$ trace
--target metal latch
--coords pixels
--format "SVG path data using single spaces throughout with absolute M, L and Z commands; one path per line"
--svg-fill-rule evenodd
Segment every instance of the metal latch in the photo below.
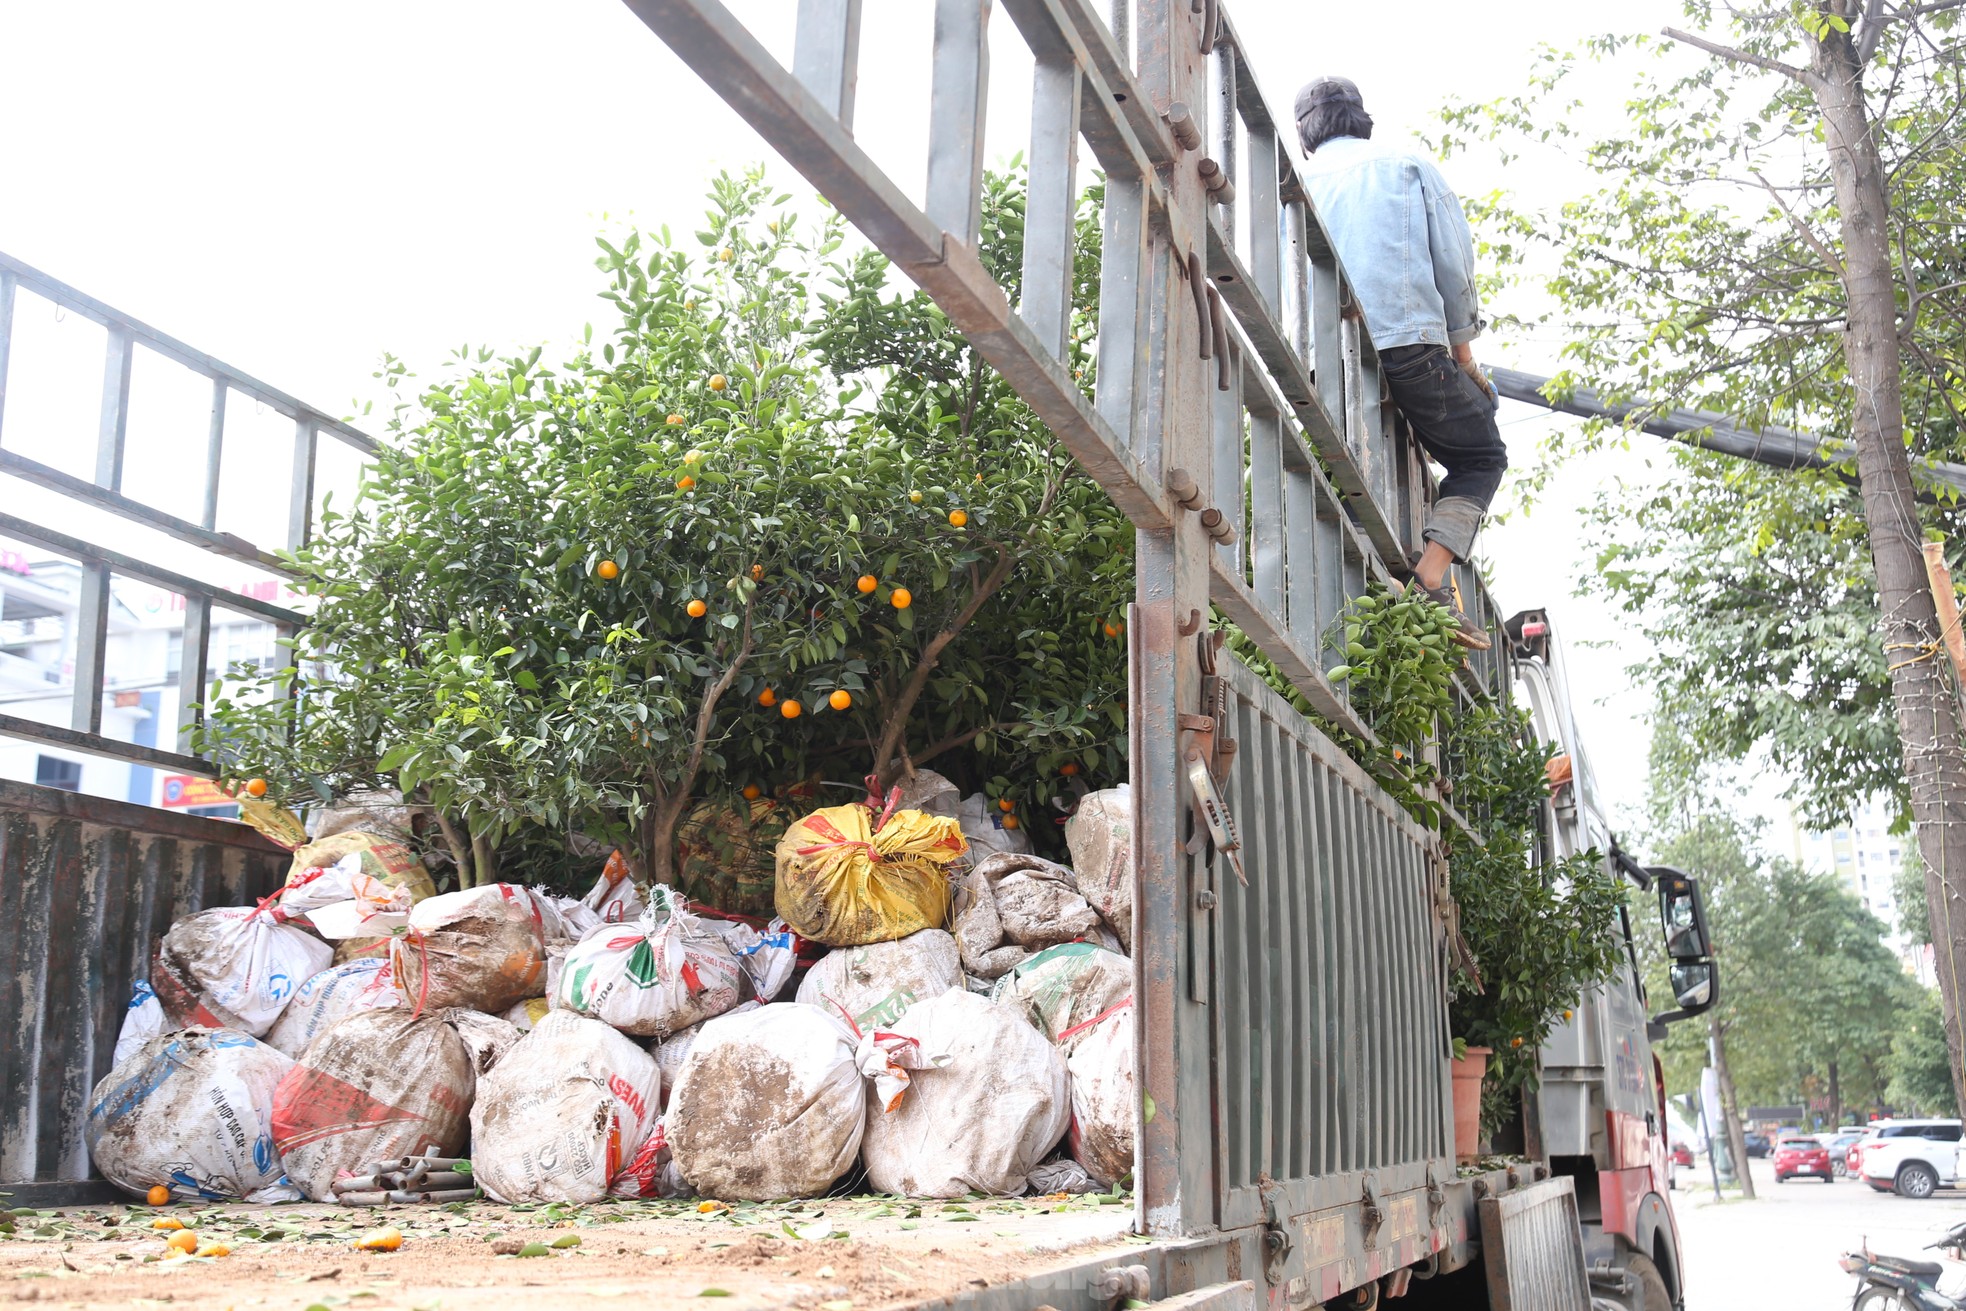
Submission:
M 1288 1230 L 1277 1209 L 1277 1188 L 1264 1194 L 1264 1213 L 1263 1248 L 1265 1278 L 1273 1287 L 1283 1283 L 1288 1259 L 1293 1250 L 1293 1243 Z
M 1224 640 L 1221 633 L 1203 633 L 1199 639 L 1203 714 L 1179 714 L 1177 721 L 1180 728 L 1207 742 L 1205 746 L 1192 740 L 1184 752 L 1184 762 L 1194 803 L 1202 821 L 1189 850 L 1198 854 L 1204 833 L 1228 860 L 1241 886 L 1247 887 L 1247 875 L 1240 856 L 1240 832 L 1219 787 L 1226 779 L 1236 746 L 1227 734 L 1227 686 L 1216 672 L 1216 654 Z
M 1375 1250 L 1377 1237 L 1385 1217 L 1381 1201 L 1376 1189 L 1374 1177 L 1369 1173 L 1362 1176 L 1361 1193 L 1361 1232 L 1362 1246 L 1367 1250 Z
M 1436 1229 L 1441 1227 L 1447 1203 L 1445 1191 L 1437 1175 L 1436 1166 L 1429 1162 L 1426 1173 L 1428 1206 L 1429 1210 L 1429 1228 Z

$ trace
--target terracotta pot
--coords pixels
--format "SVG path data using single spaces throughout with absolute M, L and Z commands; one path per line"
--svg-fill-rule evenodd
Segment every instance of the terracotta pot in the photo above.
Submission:
M 1451 1062 L 1454 1111 L 1454 1142 L 1457 1161 L 1467 1164 L 1480 1156 L 1481 1120 L 1481 1089 L 1491 1048 L 1467 1047 L 1465 1058 Z

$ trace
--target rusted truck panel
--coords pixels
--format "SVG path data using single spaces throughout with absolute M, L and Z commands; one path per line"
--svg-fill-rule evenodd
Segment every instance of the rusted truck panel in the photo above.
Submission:
M 178 916 L 211 906 L 247 904 L 277 888 L 286 873 L 288 854 L 245 826 L 0 779 L 0 1190 L 11 1192 L 13 1205 L 66 1201 L 95 1193 L 83 1133 L 88 1099 L 95 1082 L 107 1072 L 134 979 L 145 978 L 155 941 Z

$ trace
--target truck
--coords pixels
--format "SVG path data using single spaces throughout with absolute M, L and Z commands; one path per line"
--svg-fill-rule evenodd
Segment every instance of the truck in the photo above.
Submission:
M 788 65 L 719 0 L 624 0 L 632 10 L 950 318 L 1135 524 L 1138 597 L 1127 618 L 1138 1108 L 1131 1190 L 1079 1201 L 972 1199 L 954 1206 L 879 1199 L 555 1209 L 550 1223 L 591 1228 L 583 1259 L 521 1266 L 527 1282 L 570 1291 L 598 1280 L 645 1301 L 719 1294 L 765 1303 L 1109 1309 L 1122 1300 L 1196 1308 L 1427 1306 L 1681 1308 L 1685 1275 L 1669 1201 L 1659 1027 L 1711 1007 L 1717 984 L 1696 880 L 1619 852 L 1596 802 L 1546 613 L 1504 619 L 1472 566 L 1452 574 L 1465 610 L 1496 639 L 1455 673 L 1458 704 L 1522 704 L 1571 767 L 1545 818 L 1550 855 L 1596 850 L 1658 902 L 1677 1008 L 1650 1017 L 1631 919 L 1619 923 L 1624 958 L 1543 1045 L 1542 1078 L 1497 1157 L 1455 1140 L 1448 1003 L 1451 933 L 1441 843 L 1333 738 L 1373 742 L 1323 640 L 1352 599 L 1407 579 L 1434 484 L 1419 444 L 1384 395 L 1377 356 L 1289 148 L 1290 120 L 1273 112 L 1222 0 L 1004 0 L 1002 11 L 1035 60 L 1022 278 L 1008 289 L 985 272 L 976 248 L 993 5 L 987 0 L 936 0 L 926 198 L 919 204 L 853 141 L 858 55 L 862 0 L 801 0 Z M 51 1208 L 41 1228 L 124 1242 L 133 1212 L 108 1213 L 80 1140 L 88 1091 L 109 1067 L 117 1007 L 173 915 L 272 891 L 280 852 L 233 825 L 25 784 L 0 783 L 0 883 L 10 895 L 0 941 L 0 1181 L 15 1207 Z M 278 569 L 273 552 L 118 492 L 132 341 L 198 373 L 215 385 L 214 468 L 228 390 L 294 421 L 292 547 L 308 540 L 315 455 L 323 439 L 374 450 L 359 430 L 17 261 L 0 258 L 0 369 L 15 290 L 25 288 L 110 329 L 102 446 L 93 483 L 8 455 L 7 472 L 205 551 Z M 111 575 L 144 579 L 186 596 L 186 704 L 202 690 L 211 608 L 241 599 L 202 579 L 5 512 L 0 533 L 78 561 L 88 597 L 80 618 L 103 629 Z M 540 1216 L 469 1208 L 407 1225 L 432 1259 L 394 1267 L 402 1295 L 495 1306 L 511 1283 L 481 1253 Z M 75 670 L 73 723 L 56 727 L 0 715 L 0 734 L 201 777 L 215 768 L 188 751 L 105 736 L 100 636 Z M 279 1272 L 293 1279 L 371 1279 L 386 1257 L 348 1257 L 322 1207 L 285 1222 L 251 1208 L 212 1208 L 207 1223 L 284 1236 Z M 1105 177 L 1095 379 L 1084 383 L 1063 362 L 1072 320 L 1072 238 L 1084 163 Z M 46 1251 L 0 1234 L 0 1268 L 30 1268 Z M 69 1267 L 121 1296 L 144 1271 Z M 1220 620 L 1254 643 L 1263 671 L 1221 647 Z M 201 1270 L 216 1292 L 251 1265 Z M 255 602 L 288 631 L 306 615 Z

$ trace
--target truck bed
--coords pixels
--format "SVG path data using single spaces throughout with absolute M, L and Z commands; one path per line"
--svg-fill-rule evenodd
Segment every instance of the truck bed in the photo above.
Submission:
M 599 1306 L 684 1307 L 755 1308 L 789 1306 L 858 1311 L 944 1299 L 1138 1251 L 1145 1241 L 1131 1236 L 1132 1197 L 1081 1197 L 912 1202 L 862 1196 L 834 1200 L 749 1204 L 705 1212 L 694 1201 L 504 1206 L 487 1201 L 368 1210 L 309 1204 L 73 1207 L 14 1215 L 15 1233 L 0 1236 L 0 1281 L 12 1297 L 86 1308 L 158 1304 L 285 1308 L 442 1308 L 446 1311 L 536 1311 L 590 1299 Z M 162 1215 L 180 1220 L 203 1239 L 229 1244 L 230 1256 L 201 1259 L 172 1254 L 151 1222 Z M 400 1228 L 404 1243 L 396 1253 L 356 1251 L 353 1238 L 383 1224 Z M 532 1258 L 508 1254 L 525 1242 L 549 1244 L 570 1235 L 580 1244 Z

